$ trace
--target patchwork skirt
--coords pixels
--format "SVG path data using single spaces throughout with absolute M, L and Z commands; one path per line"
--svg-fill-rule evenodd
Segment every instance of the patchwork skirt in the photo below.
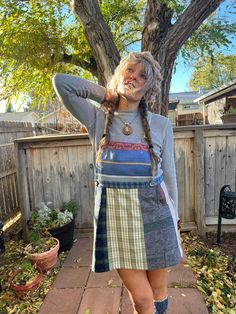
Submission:
M 96 195 L 94 230 L 95 230 L 92 270 L 96 272 L 102 272 L 109 271 L 113 269 L 126 269 L 147 270 L 164 268 L 172 266 L 179 263 L 183 254 L 178 236 L 176 211 L 175 211 L 173 202 L 166 188 L 164 180 L 160 184 L 143 188 L 110 188 L 98 185 Z

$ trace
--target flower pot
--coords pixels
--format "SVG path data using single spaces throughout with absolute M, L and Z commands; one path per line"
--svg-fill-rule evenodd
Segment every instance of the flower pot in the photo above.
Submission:
M 18 293 L 26 293 L 30 291 L 36 290 L 42 281 L 43 279 L 43 275 L 42 270 L 40 267 L 36 266 L 37 271 L 38 269 L 39 274 L 35 277 L 30 282 L 25 285 L 16 285 L 13 280 L 18 273 L 22 272 L 22 270 L 20 269 L 10 274 L 9 283 L 11 289 Z
M 221 119 L 224 124 L 227 123 L 236 123 L 236 114 L 227 114 L 222 116 L 221 115 Z
M 42 253 L 33 253 L 27 252 L 27 246 L 26 249 L 26 254 L 30 260 L 32 264 L 36 264 L 38 266 L 43 270 L 46 270 L 51 268 L 55 265 L 57 261 L 57 257 L 59 248 L 59 243 L 58 239 L 54 238 L 50 238 L 50 239 L 54 239 L 56 241 L 56 245 L 54 247 L 47 251 Z
M 73 244 L 74 237 L 74 233 L 75 219 L 72 220 L 72 221 L 65 225 L 64 226 L 49 230 L 52 236 L 58 239 L 60 243 L 59 253 L 63 251 L 65 251 L 70 250 Z

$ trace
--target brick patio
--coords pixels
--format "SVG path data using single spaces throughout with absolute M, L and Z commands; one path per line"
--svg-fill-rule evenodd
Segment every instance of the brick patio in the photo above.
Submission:
M 131 303 L 128 294 L 119 277 L 116 271 L 113 271 L 99 274 L 91 272 L 92 248 L 92 237 L 82 238 L 75 242 L 54 282 L 53 286 L 48 293 L 38 314 L 132 314 L 133 312 Z M 189 266 L 185 264 L 181 264 L 176 267 L 171 268 L 169 272 L 169 298 L 170 302 L 168 314 L 208 314 L 202 295 L 193 287 L 196 280 Z

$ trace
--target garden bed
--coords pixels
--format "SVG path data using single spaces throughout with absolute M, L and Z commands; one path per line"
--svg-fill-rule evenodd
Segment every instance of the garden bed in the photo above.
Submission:
M 228 233 L 223 232 L 221 236 L 221 240 L 219 246 L 216 244 L 216 240 L 217 236 L 215 232 L 210 232 L 206 234 L 206 238 L 204 240 L 205 243 L 210 247 L 214 248 L 218 248 L 227 255 L 236 257 L 236 232 L 226 232 Z

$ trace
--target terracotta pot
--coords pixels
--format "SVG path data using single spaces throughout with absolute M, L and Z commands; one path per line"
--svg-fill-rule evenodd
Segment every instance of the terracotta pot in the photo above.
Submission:
M 27 284 L 25 285 L 17 285 L 13 283 L 14 277 L 19 273 L 23 271 L 20 269 L 10 274 L 9 282 L 10 288 L 16 292 L 21 293 L 26 293 L 30 291 L 32 291 L 38 288 L 43 279 L 43 275 L 42 270 L 41 268 L 37 266 L 36 268 L 39 272 L 40 273 Z
M 57 257 L 59 248 L 59 243 L 58 239 L 54 238 L 50 238 L 50 239 L 54 239 L 56 241 L 56 245 L 48 251 L 41 253 L 31 253 L 27 252 L 27 246 L 26 249 L 26 254 L 30 260 L 32 264 L 36 264 L 38 266 L 43 270 L 46 270 L 51 268 L 55 265 L 57 261 Z

